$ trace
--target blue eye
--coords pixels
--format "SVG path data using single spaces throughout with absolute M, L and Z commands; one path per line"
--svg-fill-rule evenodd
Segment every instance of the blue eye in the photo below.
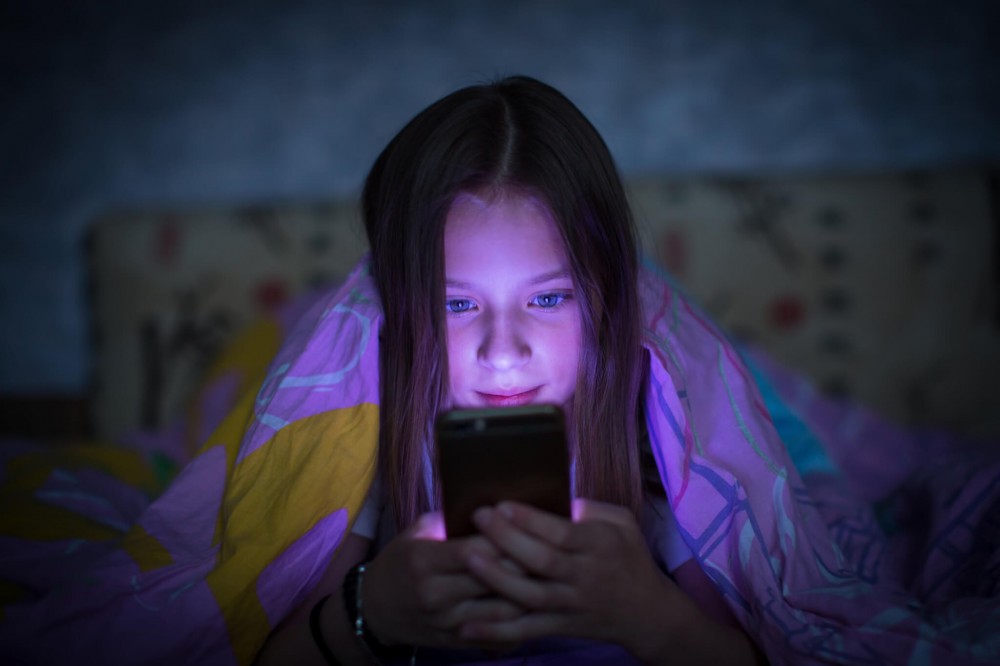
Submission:
M 459 314 L 471 311 L 476 308 L 474 304 L 470 299 L 458 298 L 456 299 L 450 299 L 446 301 L 446 308 L 450 313 Z
M 571 296 L 569 294 L 556 292 L 554 293 L 547 293 L 538 295 L 531 300 L 532 304 L 544 309 L 551 309 L 560 305 Z

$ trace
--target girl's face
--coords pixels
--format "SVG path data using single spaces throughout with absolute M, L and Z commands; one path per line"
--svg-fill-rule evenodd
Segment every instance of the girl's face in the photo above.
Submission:
M 447 216 L 444 239 L 447 339 L 451 407 L 513 406 L 534 403 L 551 403 L 568 408 L 576 385 L 581 349 L 581 316 L 565 248 L 556 226 L 544 207 L 533 199 L 509 194 L 489 203 L 473 195 L 459 195 Z

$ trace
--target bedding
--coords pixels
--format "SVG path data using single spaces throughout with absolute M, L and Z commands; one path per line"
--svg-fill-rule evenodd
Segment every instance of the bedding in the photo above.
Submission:
M 310 298 L 303 315 L 291 311 L 259 328 L 265 354 L 238 346 L 214 372 L 189 417 L 164 431 L 134 439 L 129 449 L 106 447 L 38 451 L 25 445 L 4 447 L 2 540 L 0 646 L 13 663 L 188 663 L 249 664 L 272 627 L 305 598 L 358 513 L 374 473 L 378 420 L 378 298 L 363 262 L 339 289 Z M 857 405 L 832 401 L 755 349 L 738 347 L 653 266 L 646 266 L 641 284 L 651 365 L 647 420 L 655 456 L 679 530 L 738 618 L 774 663 L 991 663 L 1000 659 L 1000 469 L 994 448 L 932 432 L 913 432 L 894 427 Z M 607 647 L 582 647 L 576 652 L 539 654 L 528 663 L 607 658 Z

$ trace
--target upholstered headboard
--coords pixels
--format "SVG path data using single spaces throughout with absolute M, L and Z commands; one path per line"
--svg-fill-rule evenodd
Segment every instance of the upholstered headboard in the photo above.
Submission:
M 731 332 L 761 345 L 787 365 L 799 369 L 832 394 L 855 397 L 897 421 L 957 427 L 968 432 L 1000 434 L 1000 305 L 994 172 L 980 167 L 905 173 L 863 173 L 642 178 L 628 183 L 646 254 L 666 269 Z M 365 240 L 353 201 L 291 202 L 251 206 L 114 212 L 95 222 L 89 243 L 95 359 L 94 422 L 101 437 L 114 440 L 132 429 L 159 429 L 181 414 L 209 361 L 235 334 L 262 313 L 310 288 L 338 281 L 365 252 Z

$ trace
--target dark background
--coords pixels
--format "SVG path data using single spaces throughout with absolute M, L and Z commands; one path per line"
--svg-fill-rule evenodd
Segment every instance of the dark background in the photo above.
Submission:
M 120 207 L 230 203 L 354 196 L 375 155 L 401 124 L 425 105 L 458 86 L 509 73 L 528 73 L 553 83 L 574 99 L 604 135 L 625 174 L 909 168 L 998 161 L 1000 157 L 1000 76 L 996 2 L 981 0 L 917 2 L 866 0 L 783 1 L 779 0 L 503 1 L 259 2 L 79 2 L 5 2 L 0 24 L 0 393 L 74 394 L 87 389 L 90 368 L 83 240 L 94 217 Z

